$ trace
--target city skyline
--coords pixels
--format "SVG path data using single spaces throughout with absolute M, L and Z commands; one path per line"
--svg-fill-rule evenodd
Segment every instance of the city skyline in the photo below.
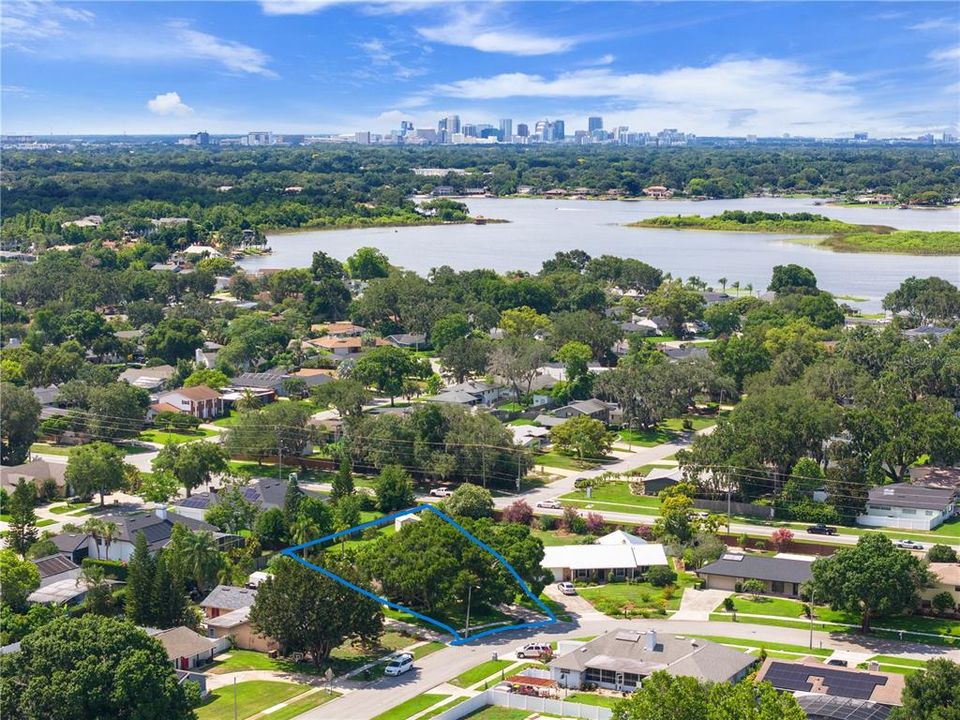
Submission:
M 252 128 L 269 128 L 276 133 L 388 133 L 406 123 L 415 128 L 437 128 L 437 118 L 458 115 L 468 124 L 530 124 L 547 117 L 565 121 L 567 135 L 589 127 L 589 117 L 602 116 L 608 130 L 622 125 L 643 133 L 673 128 L 700 136 L 776 136 L 849 137 L 865 131 L 873 137 L 914 137 L 928 133 L 956 134 L 960 96 L 960 17 L 947 3 L 809 3 L 805 4 L 739 3 L 497 3 L 482 7 L 441 5 L 431 2 L 346 4 L 328 0 L 269 0 L 259 3 L 5 3 L 3 7 L 3 125 L 5 134 L 188 134 L 203 129 L 215 134 L 244 134 Z

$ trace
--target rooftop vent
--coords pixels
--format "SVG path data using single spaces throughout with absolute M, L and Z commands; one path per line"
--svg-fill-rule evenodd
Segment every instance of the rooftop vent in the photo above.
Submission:
M 744 555 L 740 554 L 736 554 L 730 553 L 732 554 L 725 554 L 722 559 L 728 561 L 742 562 Z
M 638 642 L 642 634 L 637 631 L 631 631 L 626 630 L 622 631 L 618 631 L 615 637 L 617 640 L 621 640 L 631 642 Z

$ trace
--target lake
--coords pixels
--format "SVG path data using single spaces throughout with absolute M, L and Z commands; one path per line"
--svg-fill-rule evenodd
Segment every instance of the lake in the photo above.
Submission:
M 378 247 L 394 264 L 424 274 L 432 268 L 446 264 L 458 270 L 490 268 L 501 272 L 511 270 L 539 271 L 542 262 L 558 251 L 579 248 L 593 256 L 604 254 L 638 258 L 677 277 L 698 276 L 712 286 L 722 277 L 765 290 L 774 265 L 796 263 L 813 269 L 820 287 L 835 294 L 867 299 L 853 304 L 868 312 L 879 312 L 881 299 L 907 277 L 936 275 L 960 285 L 960 256 L 919 256 L 836 252 L 789 240 L 789 235 L 627 228 L 626 223 L 660 215 L 685 214 L 715 215 L 725 210 L 759 210 L 769 212 L 813 212 L 850 223 L 890 225 L 899 229 L 960 230 L 960 208 L 921 210 L 816 206 L 812 199 L 754 198 L 695 202 L 683 200 L 620 201 L 474 198 L 466 201 L 472 214 L 511 221 L 505 224 L 424 226 L 287 233 L 268 236 L 273 255 L 246 259 L 239 263 L 243 269 L 309 267 L 313 251 L 322 250 L 342 261 L 362 246 Z

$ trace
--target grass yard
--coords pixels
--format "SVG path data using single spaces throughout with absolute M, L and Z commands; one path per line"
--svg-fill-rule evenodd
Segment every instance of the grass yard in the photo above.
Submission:
M 446 644 L 436 641 L 432 641 L 416 647 L 411 650 L 414 660 L 418 660 L 426 656 L 445 648 Z
M 678 573 L 678 580 L 671 593 L 664 588 L 658 588 L 646 582 L 632 583 L 621 582 L 611 583 L 590 587 L 578 588 L 578 593 L 599 611 L 607 615 L 624 617 L 639 616 L 648 617 L 665 614 L 667 610 L 678 610 L 684 589 L 694 585 L 697 579 L 693 574 Z
M 926 667 L 927 661 L 917 660 L 897 656 L 877 655 L 870 658 L 869 660 L 878 662 L 922 669 Z
M 570 470 L 577 470 L 592 469 L 598 467 L 602 462 L 615 460 L 615 458 L 578 460 L 578 458 L 560 453 L 556 451 L 552 451 L 535 455 L 533 459 L 535 466 L 540 466 Z
M 463 720 L 525 720 L 532 714 L 528 711 L 495 706 L 486 706 L 466 716 Z M 540 717 L 550 717 L 541 714 Z
M 577 692 L 566 697 L 565 701 L 590 705 L 612 708 L 623 699 L 621 698 L 590 693 Z
M 618 434 L 618 438 L 620 442 L 628 445 L 637 445 L 647 447 L 652 447 L 669 442 L 675 439 L 675 433 L 658 427 L 654 429 L 641 431 L 631 430 L 621 430 Z
M 641 514 L 658 515 L 661 499 L 656 496 L 634 495 L 630 489 L 630 483 L 626 481 L 612 481 L 591 489 L 591 498 L 587 497 L 586 490 L 578 490 L 560 497 L 561 501 L 571 502 L 577 505 L 592 504 L 619 506 Z
M 816 648 L 810 649 L 805 646 L 778 643 L 749 639 L 744 639 L 721 636 L 703 635 L 698 635 L 700 638 L 721 644 L 741 648 L 749 648 L 764 649 L 768 651 L 778 651 L 800 655 L 809 655 L 826 657 L 832 654 L 833 650 Z
M 267 717 L 271 720 L 291 720 L 308 711 L 339 697 L 341 694 L 335 691 L 322 690 L 310 694 L 301 700 L 296 700 L 281 708 L 271 713 Z
M 583 537 L 575 534 L 561 534 L 556 531 L 547 531 L 536 529 L 531 531 L 531 535 L 540 539 L 544 546 L 556 546 L 581 544 Z
M 47 508 L 50 512 L 58 515 L 70 513 L 77 510 L 83 510 L 93 505 L 95 503 L 84 503 L 73 503 L 53 505 Z
M 271 659 L 267 654 L 248 650 L 233 649 L 228 651 L 229 657 L 218 661 L 206 672 L 213 674 L 222 674 L 242 671 L 261 670 L 284 672 L 294 672 L 306 674 L 315 674 L 317 671 L 312 663 L 295 663 L 291 660 L 286 660 L 282 658 Z
M 41 442 L 35 442 L 30 447 L 30 452 L 33 453 L 53 455 L 67 456 L 70 454 L 71 446 L 64 446 Z
M 373 720 L 404 720 L 450 697 L 449 695 L 434 694 L 426 693 L 410 699 L 376 716 Z
M 157 443 L 162 445 L 169 444 L 180 444 L 197 440 L 217 435 L 216 431 L 204 429 L 199 429 L 189 432 L 161 429 L 150 429 L 140 433 L 138 439 L 145 442 Z
M 219 427 L 228 428 L 233 427 L 237 422 L 239 414 L 236 410 L 231 410 L 230 414 L 216 419 L 208 423 Z
M 418 720 L 426 720 L 446 711 L 451 708 L 464 702 L 469 698 L 466 697 L 454 697 L 453 701 L 442 705 L 419 716 Z
M 914 674 L 922 668 L 899 666 L 900 665 L 881 664 L 879 666 L 879 671 L 900 674 L 906 676 Z M 859 663 L 856 668 L 863 669 L 868 669 L 868 663 Z
M 380 647 L 371 649 L 355 646 L 349 643 L 345 643 L 332 651 L 330 658 L 324 665 L 329 665 L 337 675 L 343 674 L 363 665 L 381 658 L 386 654 L 406 647 L 416 642 L 416 639 L 394 631 L 386 631 L 380 641 Z
M 500 681 L 500 675 L 505 668 L 513 664 L 514 661 L 498 659 L 499 660 L 489 660 L 466 671 L 449 682 L 452 685 L 463 688 L 469 687 L 496 674 L 496 680 Z
M 294 697 L 308 690 L 307 686 L 292 683 L 269 681 L 249 681 L 236 684 L 237 718 L 242 720 L 284 701 Z M 197 710 L 198 720 L 234 720 L 234 686 L 227 686 L 211 693 L 211 699 Z

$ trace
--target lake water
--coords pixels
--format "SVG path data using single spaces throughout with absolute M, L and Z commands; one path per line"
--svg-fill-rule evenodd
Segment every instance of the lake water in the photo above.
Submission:
M 888 225 L 901 229 L 934 230 L 960 230 L 960 208 L 920 210 L 815 206 L 812 199 L 755 198 L 696 202 L 680 200 L 650 201 L 607 201 L 479 198 L 466 201 L 472 214 L 511 221 L 505 224 L 428 226 L 303 232 L 268 236 L 273 255 L 247 259 L 239 263 L 244 269 L 308 267 L 314 250 L 322 250 L 339 259 L 345 259 L 363 245 L 377 247 L 387 255 L 393 264 L 425 274 L 432 268 L 446 264 L 458 270 L 489 267 L 500 272 L 519 269 L 534 272 L 557 251 L 579 248 L 593 256 L 604 254 L 638 258 L 677 277 L 698 276 L 712 286 L 722 277 L 765 290 L 774 265 L 796 263 L 813 269 L 820 287 L 836 294 L 866 299 L 852 303 L 868 312 L 879 311 L 881 298 L 907 277 L 936 275 L 960 285 L 960 256 L 939 257 L 835 252 L 791 241 L 788 235 L 664 230 L 628 228 L 624 224 L 659 215 L 687 214 L 713 215 L 726 210 L 760 210 L 768 212 L 814 212 L 851 223 Z

